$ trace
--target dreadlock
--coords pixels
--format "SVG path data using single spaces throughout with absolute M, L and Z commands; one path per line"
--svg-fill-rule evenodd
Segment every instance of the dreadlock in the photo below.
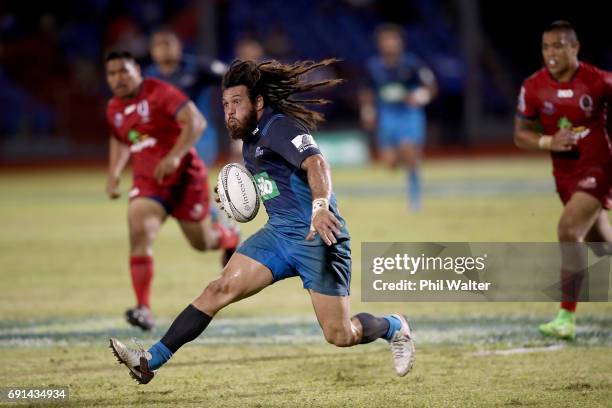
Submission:
M 224 76 L 222 86 L 224 90 L 231 87 L 242 85 L 247 87 L 250 99 L 254 102 L 258 95 L 262 96 L 265 104 L 273 109 L 302 122 L 308 127 L 312 129 L 316 128 L 317 123 L 324 121 L 324 114 L 308 109 L 303 105 L 323 105 L 331 102 L 325 99 L 293 99 L 293 95 L 336 85 L 344 81 L 340 79 L 332 79 L 309 83 L 304 80 L 303 76 L 309 72 L 328 65 L 338 61 L 337 59 L 326 59 L 317 63 L 310 61 L 298 61 L 289 66 L 273 60 L 259 63 L 252 61 L 235 60 L 230 66 L 227 72 Z

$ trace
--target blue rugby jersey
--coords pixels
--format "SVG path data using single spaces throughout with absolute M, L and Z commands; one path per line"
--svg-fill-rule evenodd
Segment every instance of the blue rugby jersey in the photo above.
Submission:
M 310 226 L 312 210 L 312 197 L 305 170 L 300 167 L 304 159 L 312 155 L 321 153 L 309 130 L 301 123 L 267 107 L 250 138 L 244 141 L 243 150 L 245 165 L 255 178 L 262 200 L 269 217 L 268 226 L 290 239 L 304 241 Z M 335 196 L 332 192 L 330 199 L 330 210 L 342 223 L 340 239 L 349 237 L 344 220 L 338 212 Z M 322 239 L 317 235 L 311 245 L 323 245 Z
M 157 65 L 153 64 L 145 68 L 143 72 L 144 76 L 152 76 L 163 80 L 184 91 L 192 101 L 197 102 L 202 99 L 203 93 L 210 94 L 210 86 L 219 86 L 223 76 L 227 68 L 222 62 L 188 55 L 184 55 L 176 70 L 169 75 L 162 74 Z M 200 110 L 206 113 L 210 110 L 208 101 L 206 105 L 198 106 Z
M 211 104 L 211 97 L 216 87 L 220 86 L 223 75 L 227 69 L 225 64 L 217 60 L 188 55 L 184 55 L 176 70 L 169 75 L 164 75 L 156 64 L 149 65 L 144 71 L 144 75 L 161 79 L 184 91 L 195 104 L 207 120 L 207 126 L 196 146 L 199 155 L 210 165 L 215 161 L 218 151 L 218 138 L 216 125 L 213 119 L 213 108 Z
M 389 68 L 384 65 L 381 57 L 377 55 L 370 57 L 366 64 L 366 68 L 370 81 L 370 85 L 375 91 L 378 109 L 383 110 L 403 111 L 416 110 L 422 110 L 422 107 L 413 107 L 406 105 L 404 101 L 407 93 L 412 91 L 416 88 L 428 84 L 429 81 L 433 80 L 433 74 L 429 68 L 415 55 L 410 53 L 404 53 L 396 67 Z

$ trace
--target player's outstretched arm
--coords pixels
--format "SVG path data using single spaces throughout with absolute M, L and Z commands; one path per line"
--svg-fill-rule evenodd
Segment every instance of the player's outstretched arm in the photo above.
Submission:
M 109 146 L 109 162 L 107 182 L 106 189 L 106 193 L 109 198 L 114 199 L 118 198 L 120 194 L 118 189 L 120 181 L 120 176 L 128 161 L 130 156 L 130 151 L 128 146 L 118 141 L 118 140 L 111 136 Z
M 377 113 L 375 105 L 375 99 L 374 92 L 371 90 L 373 89 L 365 88 L 360 89 L 358 94 L 360 107 L 360 122 L 362 127 L 367 131 L 371 131 L 375 129 L 376 125 L 377 117 Z
M 160 184 L 165 177 L 175 172 L 179 165 L 181 160 L 191 147 L 193 147 L 205 129 L 207 125 L 206 121 L 204 117 L 197 108 L 193 102 L 189 101 L 176 113 L 176 119 L 181 127 L 181 132 L 174 146 L 160 162 L 155 169 L 155 178 Z
M 307 177 L 312 196 L 313 202 L 311 225 L 310 231 L 306 238 L 308 240 L 314 239 L 314 236 L 317 232 L 328 246 L 337 243 L 336 236 L 340 234 L 341 223 L 329 209 L 329 201 L 332 189 L 330 168 L 324 157 L 320 154 L 315 154 L 305 159 L 302 163 L 301 168 L 307 172 Z
M 406 98 L 406 102 L 409 106 L 422 107 L 428 105 L 437 96 L 438 90 L 437 82 L 433 73 L 429 68 L 424 66 L 419 69 L 418 74 L 422 85 L 407 94 Z
M 516 146 L 524 150 L 537 151 L 537 150 L 552 151 L 570 151 L 577 142 L 575 135 L 570 129 L 560 129 L 553 135 L 544 135 L 536 131 L 536 122 L 522 117 L 515 116 L 514 141 Z

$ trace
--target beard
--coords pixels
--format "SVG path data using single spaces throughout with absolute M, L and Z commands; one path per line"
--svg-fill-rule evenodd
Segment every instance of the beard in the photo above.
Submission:
M 238 119 L 231 120 L 231 125 L 226 121 L 226 127 L 229 133 L 230 137 L 234 140 L 241 140 L 245 141 L 249 139 L 252 135 L 253 130 L 257 125 L 257 114 L 254 107 L 247 115 L 243 121 L 239 121 Z

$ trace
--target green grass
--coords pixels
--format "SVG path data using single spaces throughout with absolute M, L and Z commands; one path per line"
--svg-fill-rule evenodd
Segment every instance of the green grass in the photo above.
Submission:
M 104 175 L 102 170 L 65 170 L 0 173 L 0 357 L 4 367 L 0 376 L 0 385 L 69 385 L 72 404 L 80 406 L 162 406 L 172 403 L 182 406 L 589 406 L 607 406 L 612 399 L 612 333 L 612 303 L 592 303 L 579 305 L 579 340 L 557 351 L 505 356 L 473 356 L 474 351 L 551 344 L 536 333 L 535 326 L 555 314 L 556 304 L 544 303 L 360 303 L 360 243 L 371 241 L 440 241 L 555 242 L 555 228 L 562 207 L 554 193 L 547 159 L 438 160 L 426 163 L 424 211 L 410 214 L 402 194 L 403 174 L 376 167 L 361 169 L 336 169 L 333 176 L 342 213 L 347 220 L 353 243 L 352 309 L 380 313 L 402 310 L 414 321 L 419 347 L 416 370 L 404 379 L 395 378 L 384 343 L 340 350 L 324 344 L 312 315 L 310 300 L 297 279 L 286 280 L 221 312 L 207 333 L 197 343 L 184 348 L 148 387 L 137 387 L 113 361 L 105 343 L 110 334 L 126 339 L 141 334 L 126 327 L 119 317 L 132 302 L 127 263 L 126 201 L 109 202 L 103 195 Z M 147 345 L 160 336 L 171 319 L 219 273 L 219 254 L 191 251 L 173 220 L 168 220 L 155 246 L 156 273 L 152 303 L 162 327 L 144 340 Z M 266 221 L 263 210 L 254 222 L 241 226 L 246 237 Z M 124 197 L 130 182 L 126 176 L 123 185 Z M 228 331 L 234 342 L 224 346 Z
M 33 351 L 25 349 L 11 350 L 10 362 L 3 371 L 12 382 L 25 386 L 69 386 L 72 406 L 140 406 L 163 407 L 171 403 L 177 406 L 280 407 L 357 407 L 402 406 L 426 407 L 573 406 L 606 407 L 612 399 L 612 379 L 609 375 L 612 358 L 609 348 L 595 347 L 591 348 L 573 347 L 558 352 L 505 356 L 474 357 L 472 347 L 423 347 L 419 351 L 413 372 L 404 378 L 395 377 L 391 372 L 389 354 L 382 343 L 351 349 L 337 349 L 316 345 L 284 345 L 265 347 L 248 345 L 207 347 L 187 346 L 148 386 L 139 386 L 129 380 L 121 368 L 110 360 L 108 351 L 102 347 L 48 348 L 35 350 L 37 369 L 32 370 Z

